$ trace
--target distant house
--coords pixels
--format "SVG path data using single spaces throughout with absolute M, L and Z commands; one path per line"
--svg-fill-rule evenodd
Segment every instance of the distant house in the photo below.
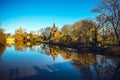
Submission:
M 50 41 L 55 42 L 59 42 L 60 38 L 61 38 L 62 34 L 60 31 L 59 32 L 57 28 L 54 23 L 52 29 L 51 27 L 50 36 Z
M 15 35 L 15 40 L 17 41 L 21 40 L 19 41 L 42 41 L 42 36 L 35 34 L 31 34 L 33 33 L 28 34 L 27 32 L 23 32 L 23 29 L 20 27 L 17 31 Z
M 12 36 L 7 36 L 6 41 L 7 45 L 13 45 L 15 42 L 15 38 Z

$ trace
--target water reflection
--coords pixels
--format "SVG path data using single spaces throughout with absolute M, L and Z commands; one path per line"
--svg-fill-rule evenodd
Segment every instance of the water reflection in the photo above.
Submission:
M 22 80 L 44 80 L 42 79 L 47 80 L 51 79 L 54 80 L 96 80 L 108 80 L 113 78 L 118 72 L 117 72 L 120 68 L 118 67 L 117 66 L 119 62 L 119 58 L 117 58 L 106 56 L 99 55 L 88 53 L 77 53 L 71 49 L 67 48 L 63 48 L 56 46 L 46 45 L 39 43 L 33 42 L 29 42 L 17 41 L 16 43 L 10 44 L 0 46 L 0 53 L 1 57 L 3 54 L 3 62 L 5 63 L 0 63 L 0 80 L 10 80 L 8 79 L 15 80 L 19 79 Z M 23 54 L 19 56 L 18 52 L 22 52 Z M 117 78 L 115 77 L 117 79 L 119 79 L 118 75 Z M 25 54 L 23 53 L 27 53 L 28 54 Z M 7 46 L 7 48 L 5 47 Z M 13 58 L 14 56 L 14 60 Z M 6 51 L 5 49 L 6 48 Z
M 6 45 L 2 44 L 0 44 L 0 62 L 1 64 L 2 60 L 1 58 L 6 48 Z
M 112 79 L 113 76 L 115 72 L 117 65 L 119 62 L 119 60 L 114 59 L 116 58 L 105 56 L 99 55 L 87 53 L 82 54 L 78 54 L 74 52 L 72 52 L 69 50 L 65 48 L 63 48 L 65 49 L 54 46 L 49 46 L 49 50 L 45 50 L 48 51 L 47 53 L 51 54 L 51 57 L 52 55 L 54 60 L 56 56 L 57 57 L 58 54 L 61 54 L 62 58 L 64 58 L 64 60 L 72 61 L 72 66 L 73 64 L 74 68 L 78 70 L 82 75 L 80 79 L 83 80 L 107 80 Z M 117 79 L 119 79 L 118 77 L 117 75 Z M 119 68 L 120 70 L 120 67 Z
M 28 48 L 30 48 L 31 51 L 34 51 L 34 46 L 40 46 L 41 44 L 42 43 L 32 42 L 20 41 L 16 41 L 14 45 L 16 50 L 20 51 L 20 52 L 24 51 Z

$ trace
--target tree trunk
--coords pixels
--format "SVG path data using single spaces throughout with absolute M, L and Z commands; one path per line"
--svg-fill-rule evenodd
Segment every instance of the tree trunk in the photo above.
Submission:
M 97 29 L 95 29 L 94 34 L 93 42 L 93 46 L 97 46 L 98 42 L 97 37 L 98 36 Z
M 120 39 L 118 42 L 118 46 L 120 47 Z
M 119 48 L 120 46 L 120 40 L 119 35 L 115 29 L 115 31 L 116 36 L 118 43 Z

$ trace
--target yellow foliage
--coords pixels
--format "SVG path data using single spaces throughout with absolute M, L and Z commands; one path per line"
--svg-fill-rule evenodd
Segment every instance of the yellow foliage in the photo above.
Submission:
M 11 45 L 14 44 L 15 40 L 13 37 L 7 37 L 6 42 L 7 40 L 6 44 L 7 42 L 7 45 Z
M 15 34 L 15 40 L 18 40 L 23 41 L 23 36 L 19 34 Z
M 51 29 L 53 33 L 50 39 L 51 41 L 55 42 L 59 42 L 60 38 L 62 37 L 62 33 L 58 31 L 59 30 L 55 28 L 54 30 L 54 27 Z

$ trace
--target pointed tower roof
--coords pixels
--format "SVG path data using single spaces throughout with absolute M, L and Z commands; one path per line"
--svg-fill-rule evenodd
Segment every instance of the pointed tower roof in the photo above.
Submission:
M 18 31 L 21 35 L 23 32 L 23 30 L 21 26 L 20 26 L 18 30 Z
M 22 26 L 20 26 L 19 29 L 22 29 Z
M 53 28 L 55 28 L 56 27 L 54 22 L 53 24 Z

